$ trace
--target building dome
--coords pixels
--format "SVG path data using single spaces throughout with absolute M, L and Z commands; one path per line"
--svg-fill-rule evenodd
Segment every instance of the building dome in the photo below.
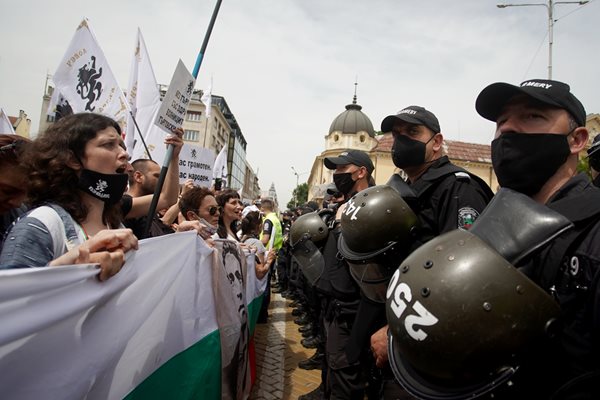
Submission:
M 329 133 L 336 131 L 343 133 L 357 133 L 363 131 L 367 132 L 370 137 L 374 137 L 374 130 L 370 119 L 361 111 L 362 107 L 356 103 L 356 96 L 355 94 L 352 104 L 346 105 L 346 110 L 337 116 L 333 121 L 329 129 Z

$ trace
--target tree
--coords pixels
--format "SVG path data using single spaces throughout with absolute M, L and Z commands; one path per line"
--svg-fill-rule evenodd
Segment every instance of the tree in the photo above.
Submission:
M 293 191 L 292 195 L 292 199 L 287 203 L 287 208 L 292 209 L 296 207 L 296 205 L 301 205 L 307 202 L 308 198 L 308 183 L 302 183 L 296 187 Z

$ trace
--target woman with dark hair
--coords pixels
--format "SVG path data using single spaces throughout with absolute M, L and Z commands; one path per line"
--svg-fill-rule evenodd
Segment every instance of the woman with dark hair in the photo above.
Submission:
M 126 166 L 128 157 L 123 145 L 120 126 L 109 117 L 90 113 L 81 113 L 62 118 L 34 141 L 24 163 L 28 170 L 28 199 L 33 209 L 12 228 L 8 235 L 0 257 L 1 268 L 11 268 L 43 266 L 94 236 L 110 237 L 109 244 L 104 250 L 115 253 L 119 259 L 124 259 L 124 253 L 132 249 L 137 249 L 137 240 L 129 229 L 121 229 L 120 201 L 127 184 Z M 116 273 L 114 263 L 108 276 Z
M 184 193 L 179 201 L 179 208 L 182 215 L 186 221 L 178 223 L 178 231 L 196 229 L 199 235 L 204 239 L 210 238 L 217 230 L 220 214 L 220 208 L 218 205 L 213 193 L 210 189 L 201 187 L 194 187 Z
M 262 223 L 259 211 L 252 211 L 247 213 L 241 222 L 241 242 L 256 252 L 256 268 L 255 270 L 257 279 L 263 279 L 269 270 L 270 266 L 275 261 L 275 251 L 270 251 L 268 255 L 266 249 L 259 237 Z
M 31 142 L 30 140 L 14 134 L 0 134 L 0 250 L 1 250 L 5 233 L 15 220 L 26 212 L 26 207 L 22 204 L 27 194 L 25 185 L 26 179 L 26 168 L 21 165 L 20 161 Z
M 237 234 L 238 228 L 238 224 L 242 217 L 243 205 L 237 192 L 232 189 L 225 189 L 216 196 L 217 203 L 221 208 L 221 214 L 219 218 L 219 222 L 217 232 L 213 237 L 214 238 L 228 239 L 232 240 L 239 241 Z

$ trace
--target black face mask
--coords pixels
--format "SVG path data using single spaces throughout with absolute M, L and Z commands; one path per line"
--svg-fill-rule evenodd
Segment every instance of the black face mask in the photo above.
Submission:
M 529 196 L 536 194 L 548 180 L 566 160 L 570 153 L 570 148 L 567 138 L 572 131 L 567 134 L 549 134 L 545 133 L 535 134 L 529 134 L 510 132 L 504 133 L 499 137 L 492 141 L 491 152 L 493 167 L 501 187 L 509 188 Z
M 410 138 L 404 135 L 399 134 L 395 136 L 394 143 L 392 150 L 392 159 L 395 166 L 399 168 L 402 168 L 421 165 L 425 163 L 426 145 L 433 139 L 434 135 L 425 143 Z
M 352 177 L 353 173 L 350 172 L 346 173 L 333 174 L 333 180 L 337 189 L 341 192 L 347 196 L 353 188 L 355 184 L 355 182 Z
M 107 204 L 110 205 L 117 203 L 121 198 L 127 186 L 128 178 L 128 174 L 106 174 L 90 170 L 83 168 L 78 181 L 79 189 L 101 200 Z

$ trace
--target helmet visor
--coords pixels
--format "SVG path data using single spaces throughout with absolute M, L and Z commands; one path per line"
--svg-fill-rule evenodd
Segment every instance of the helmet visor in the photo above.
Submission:
M 322 275 L 325 265 L 324 259 L 322 254 L 313 242 L 308 239 L 304 238 L 294 246 L 292 253 L 292 259 L 299 265 L 300 269 L 306 278 L 310 285 L 314 285 Z
M 380 303 L 386 303 L 386 292 L 390 279 L 398 265 L 379 262 L 376 260 L 370 260 L 366 262 L 359 262 L 346 260 L 350 268 L 350 273 L 361 289 L 363 293 L 369 300 Z

